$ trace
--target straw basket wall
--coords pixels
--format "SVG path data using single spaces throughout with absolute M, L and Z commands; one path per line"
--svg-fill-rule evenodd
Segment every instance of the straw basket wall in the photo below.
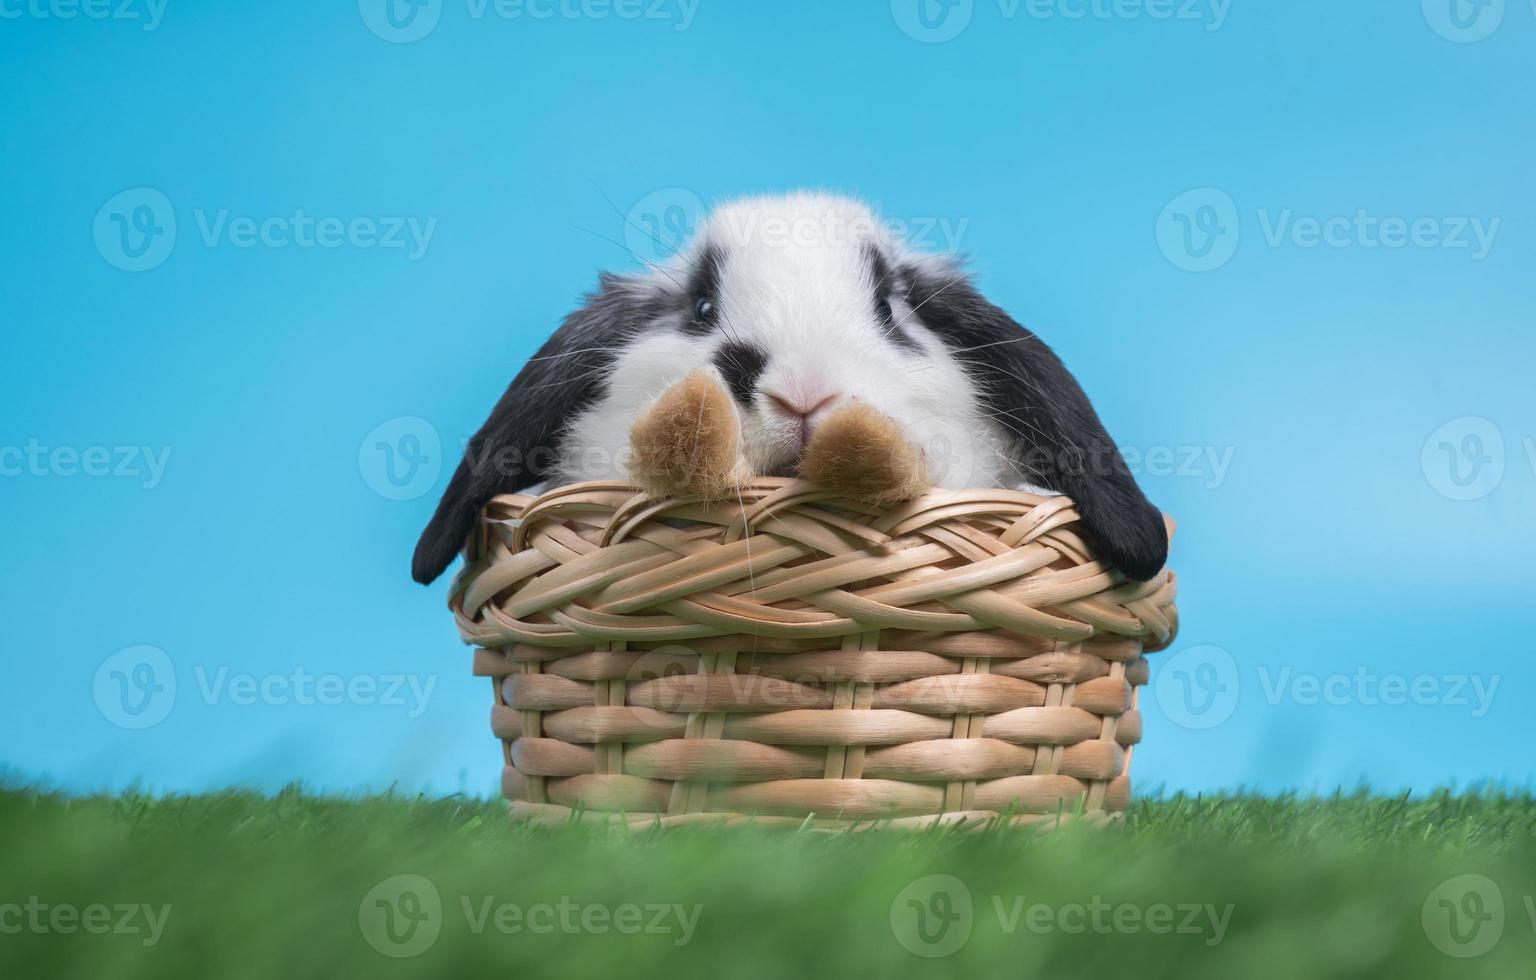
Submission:
M 505 747 L 504 791 L 516 816 L 541 820 L 597 819 L 642 825 L 726 820 L 819 827 L 1049 821 L 1063 814 L 1103 819 L 1128 805 L 1130 752 L 1142 734 L 1135 691 L 1149 676 L 1143 654 L 1166 648 L 1176 631 L 1173 575 L 1129 583 L 1093 559 L 1070 499 L 999 490 L 941 491 L 885 512 L 836 497 L 803 482 L 762 477 L 730 503 L 648 500 L 627 483 L 578 483 L 535 498 L 508 495 L 492 501 L 449 601 L 465 641 L 477 646 L 474 671 L 495 681 L 492 728 Z

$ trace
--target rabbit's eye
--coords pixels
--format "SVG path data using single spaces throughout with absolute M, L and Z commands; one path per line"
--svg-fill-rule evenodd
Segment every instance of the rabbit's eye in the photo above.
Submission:
M 702 297 L 697 300 L 694 310 L 694 316 L 697 321 L 704 322 L 710 322 L 714 316 L 715 310 L 715 305 L 713 301 L 706 297 Z
M 882 297 L 877 300 L 876 311 L 880 322 L 888 328 L 894 323 L 894 313 L 892 305 L 888 299 Z

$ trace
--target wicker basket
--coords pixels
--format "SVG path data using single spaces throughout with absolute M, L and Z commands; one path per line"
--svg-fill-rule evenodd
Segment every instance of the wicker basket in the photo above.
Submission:
M 596 819 L 642 825 L 716 821 L 813 826 L 1027 823 L 1073 814 L 1102 820 L 1128 806 L 1130 751 L 1142 732 L 1135 691 L 1149 676 L 1143 653 L 1166 648 L 1176 631 L 1173 575 L 1130 584 L 1092 558 L 1070 499 L 999 490 L 940 491 L 885 512 L 843 499 L 803 482 L 762 477 L 730 504 L 647 500 L 628 483 L 585 483 L 533 497 L 505 496 L 492 501 L 449 601 L 465 641 L 476 646 L 475 673 L 495 680 L 492 730 L 504 744 L 504 791 L 516 816 L 541 820 Z

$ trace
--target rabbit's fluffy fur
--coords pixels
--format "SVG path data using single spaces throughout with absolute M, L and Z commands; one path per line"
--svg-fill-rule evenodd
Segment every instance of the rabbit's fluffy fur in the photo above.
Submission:
M 630 276 L 608 276 L 519 375 L 473 440 L 418 548 L 413 573 L 420 582 L 435 579 L 462 546 L 481 506 L 494 494 L 581 480 L 637 478 L 653 493 L 723 494 L 751 473 L 804 476 L 881 503 L 901 499 L 928 487 L 1010 486 L 1070 494 L 1107 560 L 1132 577 L 1149 578 L 1162 568 L 1167 545 L 1161 514 L 1143 496 L 1081 389 L 1047 346 L 983 297 L 951 260 L 912 253 L 862 204 L 833 196 L 803 193 L 740 200 L 714 211 L 688 248 L 669 263 Z

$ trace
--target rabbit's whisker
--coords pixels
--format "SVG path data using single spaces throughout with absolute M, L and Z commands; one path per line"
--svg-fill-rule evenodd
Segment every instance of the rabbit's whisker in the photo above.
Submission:
M 624 222 L 628 226 L 638 231 L 662 248 L 667 250 L 675 257 L 681 254 L 680 247 L 669 245 L 633 221 L 624 213 L 618 207 L 593 179 L 592 184 L 594 188 L 609 206 Z
M 915 306 L 886 332 L 884 336 L 889 337 L 929 302 L 950 288 L 963 280 L 966 276 L 962 275 L 952 280 Z

